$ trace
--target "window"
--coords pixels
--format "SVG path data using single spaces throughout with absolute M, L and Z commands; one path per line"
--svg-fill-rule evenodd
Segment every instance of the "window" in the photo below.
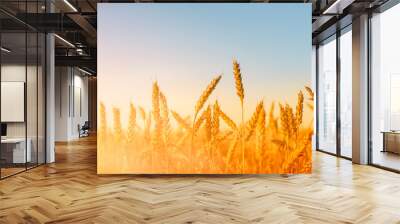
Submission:
M 390 105 L 389 103 L 390 111 L 390 118 L 389 116 L 390 122 L 390 130 L 399 131 L 400 129 L 400 103 L 399 99 L 400 93 L 400 73 L 398 74 L 390 74 Z
M 398 21 L 400 21 L 400 5 L 397 5 L 379 14 L 375 14 L 371 20 L 372 59 L 371 84 L 371 97 L 370 102 L 371 106 L 370 117 L 371 123 L 370 128 L 372 144 L 370 159 L 373 164 L 400 171 L 400 105 L 399 101 L 400 97 L 400 65 L 399 61 L 400 43 L 400 34 L 398 31 Z
M 324 151 L 332 153 L 336 153 L 336 108 L 336 36 L 333 36 L 323 43 L 319 45 L 318 52 L 318 115 L 318 149 Z
M 351 25 L 341 32 L 340 41 L 340 152 L 341 156 L 352 158 L 352 38 Z
M 0 23 L 0 42 L 1 52 L 0 63 L 1 99 L 0 97 L 1 127 L 2 137 L 0 147 L 0 178 L 4 178 L 11 175 L 18 173 L 45 163 L 45 60 L 46 56 L 45 51 L 45 34 L 38 31 L 25 25 L 21 22 L 15 22 L 12 27 Z M 32 2 L 18 2 L 18 13 L 40 13 L 42 9 L 40 6 L 44 5 L 44 1 L 36 1 Z M 15 19 L 0 12 L 0 17 L 11 22 Z M 0 6 L 10 4 L 15 6 L 15 2 L 1 2 Z

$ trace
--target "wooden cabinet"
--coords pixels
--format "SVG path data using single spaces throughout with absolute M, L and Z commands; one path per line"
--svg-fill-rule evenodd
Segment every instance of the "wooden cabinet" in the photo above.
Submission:
M 395 132 L 389 131 L 391 132 L 382 132 L 383 134 L 383 152 L 390 152 L 400 154 L 400 132 Z

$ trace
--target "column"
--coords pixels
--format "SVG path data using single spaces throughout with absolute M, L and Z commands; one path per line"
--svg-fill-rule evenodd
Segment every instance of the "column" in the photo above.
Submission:
M 353 52 L 352 59 L 352 93 L 353 97 L 352 102 L 352 159 L 354 163 L 361 164 L 368 164 L 368 29 L 368 15 L 365 14 L 353 19 L 352 30 L 353 31 L 352 38 L 352 48 Z

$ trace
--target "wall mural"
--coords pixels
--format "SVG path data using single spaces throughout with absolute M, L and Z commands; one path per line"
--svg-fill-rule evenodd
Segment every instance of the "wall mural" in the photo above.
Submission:
M 311 173 L 311 139 L 313 132 L 313 117 L 314 93 L 310 87 L 311 69 L 311 7 L 306 4 L 99 4 L 98 37 L 98 174 L 222 174 Z

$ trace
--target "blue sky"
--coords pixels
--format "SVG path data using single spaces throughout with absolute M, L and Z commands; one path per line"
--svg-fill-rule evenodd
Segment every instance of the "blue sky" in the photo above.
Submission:
M 124 117 L 130 101 L 150 109 L 151 105 L 151 83 L 157 80 L 165 93 L 172 107 L 184 114 L 189 115 L 198 97 L 210 80 L 218 74 L 224 75 L 212 100 L 217 99 L 221 102 L 222 107 L 235 108 L 237 103 L 232 75 L 232 59 L 237 59 L 241 65 L 246 96 L 245 103 L 252 111 L 258 100 L 265 100 L 267 105 L 274 100 L 293 104 L 299 90 L 310 83 L 311 77 L 311 4 L 265 4 L 261 3 L 243 4 L 117 4 L 104 3 L 98 5 L 98 77 L 99 99 L 107 105 L 120 107 Z M 239 116 L 239 111 L 232 111 L 234 117 Z

